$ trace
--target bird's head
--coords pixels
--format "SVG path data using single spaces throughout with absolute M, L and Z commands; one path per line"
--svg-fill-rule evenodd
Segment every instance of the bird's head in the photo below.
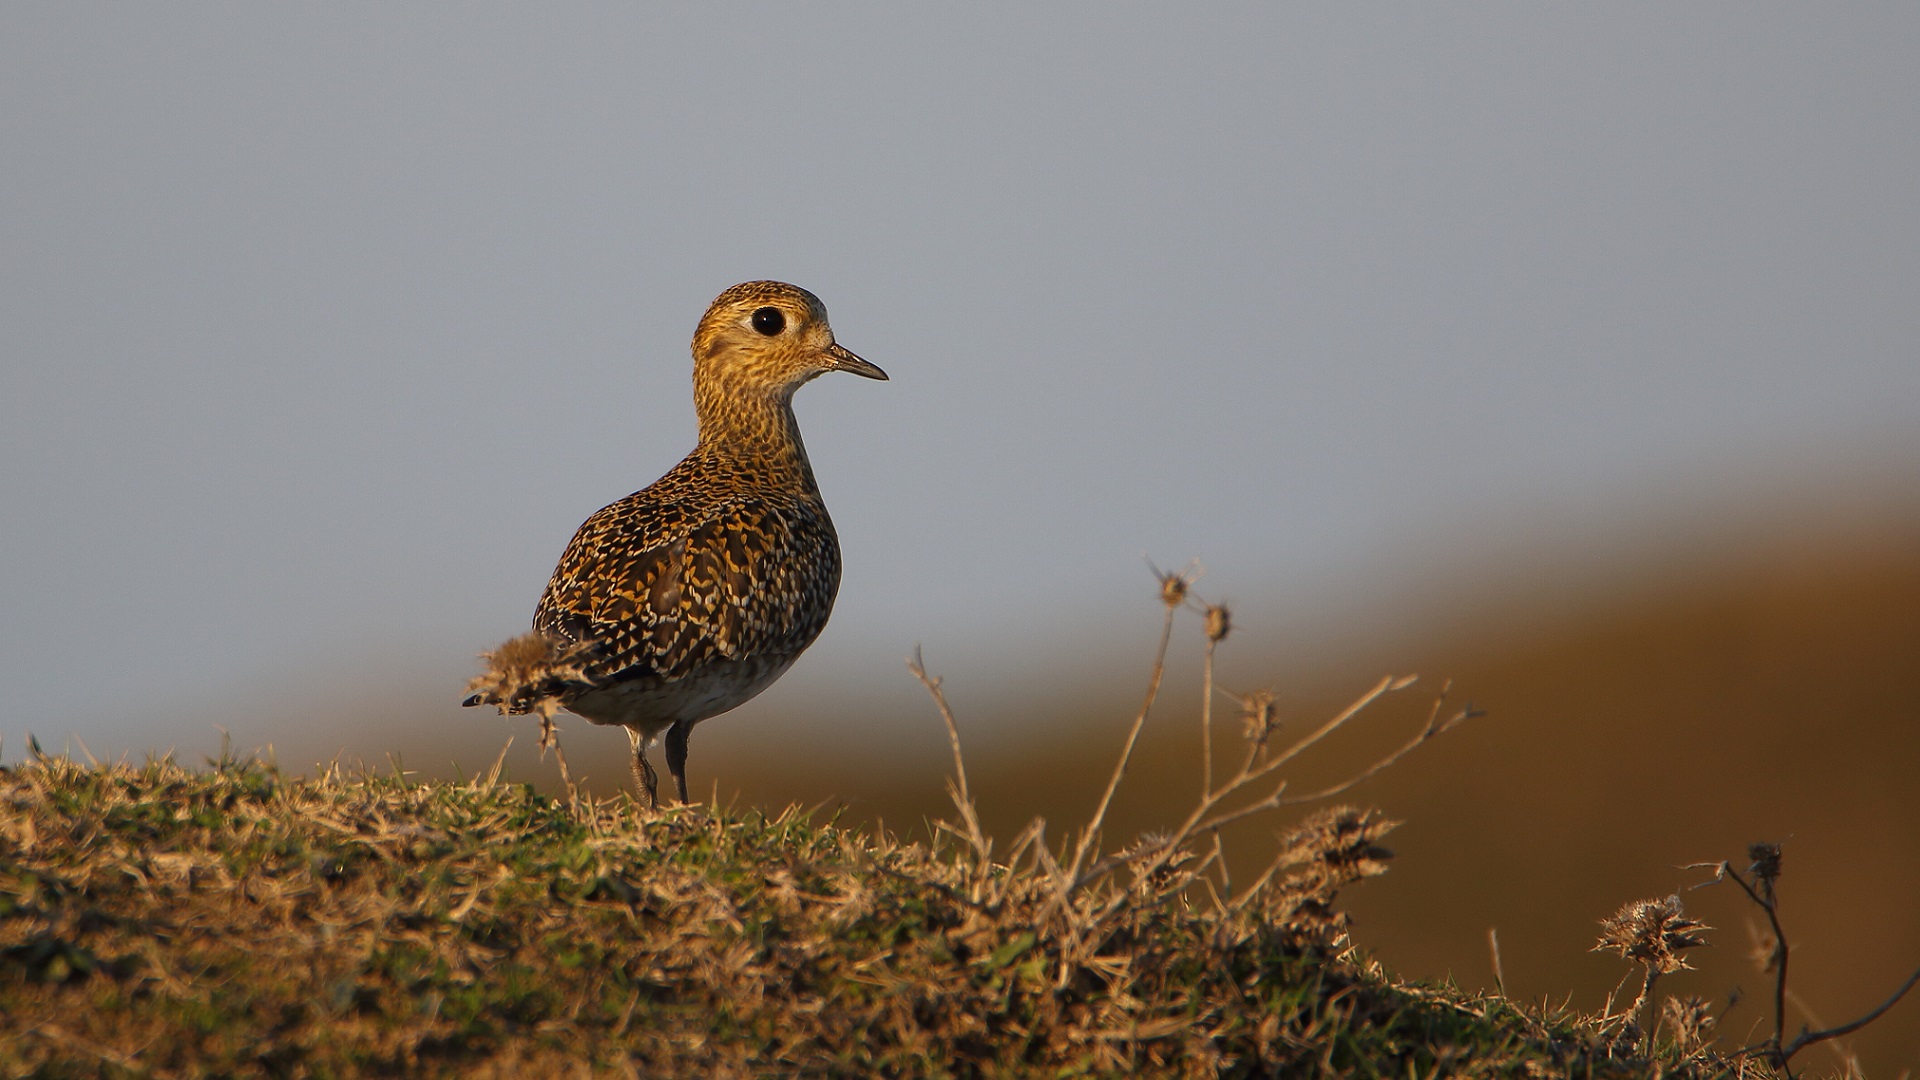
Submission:
M 873 379 L 887 380 L 886 372 L 836 343 L 823 303 L 808 290 L 776 281 L 755 281 L 732 286 L 714 300 L 700 322 L 692 343 L 696 386 L 719 390 L 725 394 L 784 401 L 801 385 L 820 374 L 843 370 Z

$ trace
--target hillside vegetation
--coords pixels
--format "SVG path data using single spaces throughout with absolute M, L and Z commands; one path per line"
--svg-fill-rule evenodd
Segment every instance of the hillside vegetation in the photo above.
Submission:
M 1729 1062 L 1667 1039 L 1645 1053 L 1637 1029 L 1396 980 L 1347 946 L 1332 898 L 1340 886 L 1383 869 L 1378 816 L 1345 808 L 1322 812 L 1293 833 L 1265 884 L 1223 905 L 1185 858 L 1117 862 L 1063 899 L 1059 867 L 1037 829 L 996 859 L 983 859 L 955 826 L 929 845 L 841 829 L 792 809 L 776 815 L 692 805 L 650 814 L 625 799 L 560 801 L 491 775 L 466 783 L 415 784 L 402 775 L 289 777 L 253 761 L 222 760 L 192 771 L 166 761 L 99 767 L 43 756 L 0 772 L 0 1066 L 5 1076 L 690 1075 L 708 1074 L 1601 1076 L 1730 1074 Z

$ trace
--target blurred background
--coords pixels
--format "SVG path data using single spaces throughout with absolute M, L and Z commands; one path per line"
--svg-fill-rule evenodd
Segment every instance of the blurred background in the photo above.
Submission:
M 1063 838 L 1089 811 L 1144 687 L 1160 614 L 1148 566 L 1204 565 L 1199 594 L 1233 605 L 1218 680 L 1234 692 L 1270 685 L 1299 734 L 1388 672 L 1424 678 L 1301 766 L 1300 785 L 1346 776 L 1416 728 L 1441 683 L 1490 713 L 1349 793 L 1401 820 L 1394 872 L 1350 892 L 1356 938 L 1399 972 L 1491 989 L 1490 927 L 1513 995 L 1597 1010 L 1627 966 L 1589 952 L 1601 915 L 1703 878 L 1675 867 L 1785 841 L 1784 915 L 1808 1023 L 1838 1024 L 1876 1005 L 1920 960 L 1920 99 L 1920 7 L 1465 6 L 1160 12 L 1086 4 L 910 9 L 889 6 L 176 5 L 0 7 L 0 678 L 11 690 L 0 756 L 18 762 L 25 738 L 103 759 L 260 748 L 293 772 L 336 758 L 445 778 L 488 768 L 510 735 L 509 775 L 554 788 L 527 724 L 456 707 L 478 652 L 521 630 L 562 546 L 587 513 L 652 481 L 693 444 L 687 341 L 708 300 L 736 280 L 782 277 L 820 294 L 842 340 L 894 380 L 821 379 L 796 404 L 848 563 L 833 624 L 779 686 L 694 737 L 693 786 L 751 806 L 801 802 L 914 834 L 945 809 L 946 736 L 902 660 L 918 644 L 953 696 L 987 822 L 1005 839 L 1037 813 Z M 1198 622 L 1185 620 L 1114 835 L 1174 819 L 1197 793 Z M 1765 982 L 1748 961 L 1750 912 L 1726 886 L 1686 895 L 1716 945 L 1663 987 L 1723 1001 L 1726 1043 L 1763 1034 Z M 1920 1065 L 1920 1000 L 1851 1040 L 1870 1076 Z M 627 783 L 623 737 L 562 717 L 570 763 L 599 791 Z M 1280 820 L 1233 836 L 1235 874 L 1258 872 Z

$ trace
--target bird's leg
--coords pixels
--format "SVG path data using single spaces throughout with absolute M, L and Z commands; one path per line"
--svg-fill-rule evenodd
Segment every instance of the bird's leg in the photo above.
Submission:
M 658 809 L 657 786 L 657 777 L 645 755 L 645 745 L 639 732 L 627 729 L 633 754 L 633 773 L 639 790 L 645 793 L 648 800 L 649 809 Z
M 689 802 L 685 771 L 688 748 L 687 741 L 691 725 L 683 720 L 674 723 L 665 733 L 664 744 L 667 767 L 675 782 L 679 801 L 684 804 Z

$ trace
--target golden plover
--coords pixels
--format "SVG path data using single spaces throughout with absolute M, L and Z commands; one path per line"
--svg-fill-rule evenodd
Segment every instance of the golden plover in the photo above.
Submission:
M 821 632 L 832 608 L 842 571 L 838 540 L 814 478 L 790 402 L 797 388 L 821 374 L 838 370 L 885 381 L 886 373 L 836 343 L 823 304 L 807 290 L 779 282 L 757 281 L 733 286 L 714 300 L 697 327 L 692 345 L 698 444 L 677 466 L 646 488 L 599 510 L 581 525 L 559 561 L 534 614 L 532 643 L 520 647 L 552 661 L 532 688 L 482 676 L 464 705 L 497 704 L 505 712 L 539 711 L 538 695 L 596 724 L 624 726 L 631 742 L 635 781 L 657 807 L 657 779 L 645 751 L 660 738 L 680 802 L 688 799 L 685 767 L 689 732 L 696 723 L 746 702 L 774 682 Z M 497 673 L 515 642 L 492 655 Z

